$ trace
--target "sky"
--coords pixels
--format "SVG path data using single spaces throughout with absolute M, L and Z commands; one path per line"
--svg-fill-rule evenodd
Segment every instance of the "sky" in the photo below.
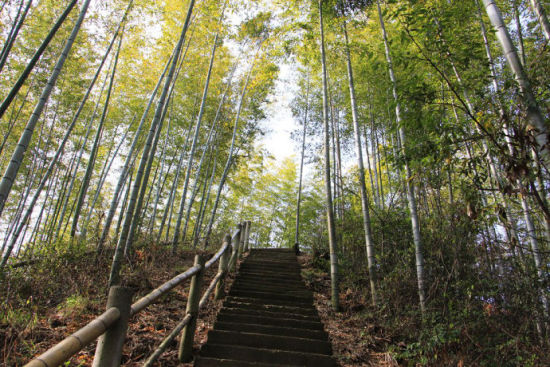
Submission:
M 266 111 L 267 118 L 261 122 L 261 128 L 267 133 L 259 140 L 257 144 L 261 145 L 279 162 L 290 156 L 295 155 L 294 159 L 297 161 L 299 155 L 297 150 L 300 148 L 297 145 L 291 138 L 291 132 L 301 127 L 292 115 L 290 105 L 297 88 L 294 76 L 295 66 L 287 63 L 280 65 L 280 74 L 275 86 L 275 90 L 272 98 L 272 102 L 267 106 Z

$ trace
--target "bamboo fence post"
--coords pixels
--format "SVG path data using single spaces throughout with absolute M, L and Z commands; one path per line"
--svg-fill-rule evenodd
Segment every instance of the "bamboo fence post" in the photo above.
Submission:
M 247 252 L 249 251 L 249 241 L 250 233 L 251 221 L 249 220 L 244 223 L 246 223 L 245 236 L 245 247 L 244 251 Z
M 194 275 L 191 281 L 189 293 L 186 310 L 186 314 L 191 315 L 191 319 L 187 326 L 183 329 L 179 345 L 178 358 L 180 362 L 188 362 L 192 360 L 192 351 L 196 326 L 199 308 L 199 303 L 201 296 L 201 291 L 203 279 L 205 261 L 203 255 L 196 255 L 195 257 L 194 266 L 199 265 L 202 269 L 195 275 Z
M 236 266 L 237 261 L 240 242 L 240 235 L 242 231 L 242 224 L 240 223 L 238 224 L 237 225 L 237 232 L 234 238 L 232 238 L 232 242 L 231 244 L 233 249 L 231 258 L 229 266 L 229 271 L 234 271 Z
M 122 350 L 126 336 L 130 314 L 133 293 L 133 289 L 119 286 L 114 286 L 110 288 L 107 303 L 107 308 L 116 307 L 120 312 L 120 318 L 99 338 L 93 362 L 93 367 L 119 367 L 121 362 Z
M 220 258 L 218 274 L 222 274 L 219 281 L 216 286 L 215 295 L 215 299 L 218 300 L 222 299 L 225 295 L 225 289 L 224 291 L 225 283 L 225 278 L 227 274 L 228 269 L 228 265 L 231 253 L 231 245 L 230 247 L 231 240 L 231 236 L 227 233 L 224 238 L 224 242 L 222 246 L 223 246 L 227 243 L 229 245 L 224 253 Z
M 244 222 L 241 222 L 241 230 L 239 238 L 238 253 L 238 259 L 240 259 L 241 258 L 244 251 L 246 228 L 247 224 L 246 221 L 242 221 Z

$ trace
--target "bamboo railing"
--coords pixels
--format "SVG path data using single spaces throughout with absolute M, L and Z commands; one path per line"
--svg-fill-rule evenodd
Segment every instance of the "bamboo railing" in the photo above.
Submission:
M 215 291 L 215 299 L 220 299 L 224 297 L 224 282 L 228 272 L 234 271 L 238 259 L 242 253 L 248 250 L 248 239 L 250 232 L 250 220 L 239 224 L 233 234 L 225 236 L 221 247 L 215 255 L 206 262 L 202 255 L 196 255 L 194 265 L 190 268 L 166 282 L 132 304 L 132 291 L 128 288 L 116 286 L 110 288 L 107 304 L 107 310 L 102 314 L 80 329 L 25 365 L 25 367 L 52 367 L 61 365 L 89 344 L 98 339 L 93 365 L 94 367 L 113 366 L 120 366 L 122 354 L 122 349 L 126 335 L 129 319 L 145 309 L 172 289 L 189 279 L 191 280 L 185 315 L 181 322 L 169 333 L 163 341 L 144 363 L 143 366 L 151 366 L 162 354 L 176 337 L 181 334 L 178 357 L 181 362 L 189 362 L 192 358 L 192 348 L 197 319 L 199 310 L 205 307 L 211 294 Z M 204 273 L 208 269 L 219 261 L 218 272 L 202 295 L 200 293 L 202 286 Z

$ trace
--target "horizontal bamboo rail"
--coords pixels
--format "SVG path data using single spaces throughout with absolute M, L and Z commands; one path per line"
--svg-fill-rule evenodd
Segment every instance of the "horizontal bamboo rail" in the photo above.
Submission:
M 194 266 L 189 269 L 183 273 L 175 277 L 168 281 L 137 301 L 131 305 L 131 315 L 133 316 L 140 312 L 151 304 L 160 297 L 168 292 L 186 280 L 190 278 L 201 270 L 201 266 Z
M 196 264 L 190 268 L 166 282 L 132 304 L 130 308 L 130 316 L 134 316 L 152 304 L 160 297 L 187 280 L 205 274 L 203 273 L 220 259 L 220 265 L 218 273 L 211 282 L 199 300 L 194 300 L 197 304 L 199 311 L 206 305 L 211 294 L 216 288 L 216 297 L 224 291 L 218 293 L 218 289 L 222 285 L 227 272 L 231 271 L 230 266 L 235 264 L 239 253 L 243 251 L 242 244 L 248 241 L 249 229 L 250 224 L 246 223 L 247 230 L 245 232 L 245 224 L 239 224 L 232 236 L 226 235 L 219 251 L 210 258 L 204 265 Z M 63 364 L 86 346 L 102 336 L 121 319 L 121 311 L 116 307 L 110 307 L 102 314 L 80 329 L 25 365 L 24 367 L 54 367 Z M 149 366 L 154 363 L 183 329 L 196 322 L 196 315 L 188 312 L 184 317 L 147 360 L 143 366 Z M 111 360 L 120 366 L 120 356 L 107 356 Z M 200 295 L 200 288 L 196 291 L 190 290 L 190 298 L 192 293 Z M 99 360 L 97 353 L 93 365 Z M 189 334 L 194 335 L 194 326 Z M 193 343 L 192 337 L 187 343 Z M 193 300 L 188 299 L 188 303 Z
M 63 363 L 90 343 L 97 339 L 100 336 L 112 325 L 120 318 L 120 312 L 117 308 L 113 307 L 104 312 L 104 313 L 73 334 L 62 341 L 41 355 L 25 365 L 25 367 L 52 367 L 57 366 Z

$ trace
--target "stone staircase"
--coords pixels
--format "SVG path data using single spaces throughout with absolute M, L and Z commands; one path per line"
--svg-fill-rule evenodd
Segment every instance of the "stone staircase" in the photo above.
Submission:
M 301 366 L 332 367 L 337 365 L 331 356 L 333 350 L 313 303 L 313 295 L 305 287 L 300 275 L 300 267 L 293 251 L 284 249 L 253 249 L 241 265 L 237 276 L 219 314 L 213 330 L 209 331 L 207 343 L 203 346 L 195 362 L 194 366 L 223 366 L 236 367 L 259 366 Z

